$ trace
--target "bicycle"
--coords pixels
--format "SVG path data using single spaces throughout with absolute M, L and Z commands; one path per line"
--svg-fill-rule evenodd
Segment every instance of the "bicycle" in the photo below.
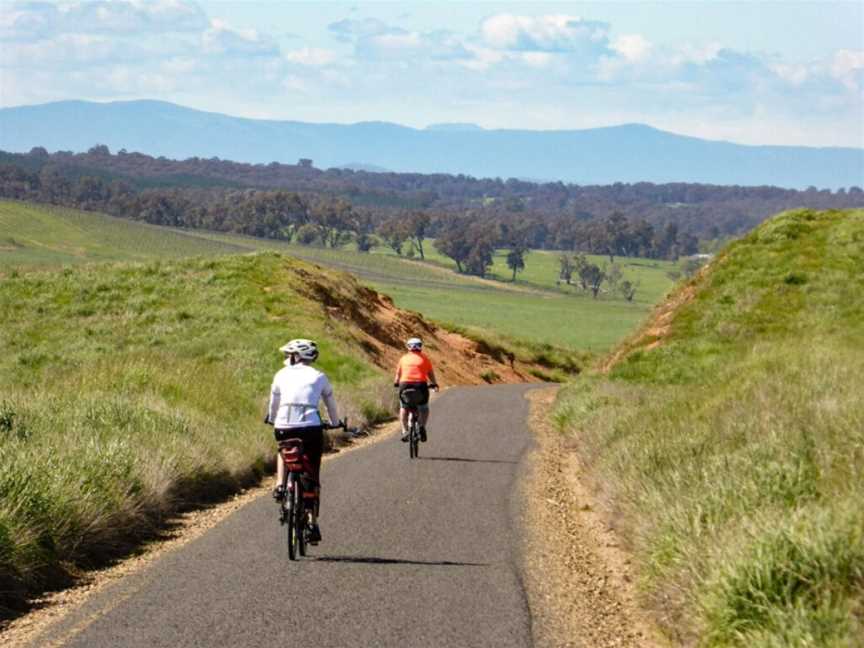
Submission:
M 419 420 L 419 411 L 416 406 L 405 406 L 408 412 L 409 430 L 408 440 L 409 450 L 409 457 L 412 459 L 419 457 L 420 431 Z
M 403 390 L 399 397 L 401 405 L 408 413 L 408 435 L 409 457 L 412 459 L 419 457 L 419 448 L 421 441 L 421 436 L 419 420 L 419 404 L 415 395 L 420 393 L 419 390 L 408 388 Z M 430 388 L 437 391 L 437 385 L 430 385 Z
M 298 556 L 305 556 L 310 533 L 311 515 L 317 502 L 317 493 L 314 485 L 310 485 L 312 469 L 308 456 L 304 453 L 303 442 L 300 438 L 289 438 L 278 442 L 278 448 L 285 467 L 282 489 L 283 496 L 279 502 L 279 517 L 280 525 L 287 525 L 287 539 L 289 559 L 296 560 Z M 347 421 L 343 420 L 336 424 L 322 424 L 323 429 L 342 429 L 347 431 Z

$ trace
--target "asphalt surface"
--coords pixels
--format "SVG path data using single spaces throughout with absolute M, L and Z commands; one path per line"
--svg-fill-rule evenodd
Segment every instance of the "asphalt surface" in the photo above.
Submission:
M 267 497 L 261 497 L 197 539 L 100 592 L 34 640 L 34 644 L 85 647 L 289 646 L 340 647 L 363 646 L 506 647 L 531 645 L 531 621 L 520 577 L 519 479 L 524 470 L 521 460 L 532 441 L 527 428 L 527 384 L 449 389 L 434 402 L 428 443 L 421 445 L 420 460 L 409 460 L 407 447 L 394 436 L 334 458 L 324 464 L 321 518 L 322 544 L 310 548 L 308 557 L 295 562 L 288 561 L 284 528 L 278 525 L 276 505 Z

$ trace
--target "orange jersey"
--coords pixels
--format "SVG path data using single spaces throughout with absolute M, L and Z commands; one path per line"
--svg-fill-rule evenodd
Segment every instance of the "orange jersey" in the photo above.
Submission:
M 432 364 L 428 357 L 422 352 L 409 352 L 402 356 L 398 362 L 396 376 L 396 382 L 424 383 L 428 381 L 429 375 L 433 369 Z

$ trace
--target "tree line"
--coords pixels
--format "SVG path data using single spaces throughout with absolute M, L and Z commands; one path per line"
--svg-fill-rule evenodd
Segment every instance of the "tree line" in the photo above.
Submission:
M 60 166 L 72 174 L 118 178 L 140 189 L 160 187 L 216 187 L 278 189 L 297 193 L 335 196 L 373 212 L 377 222 L 399 212 L 417 210 L 457 216 L 469 212 L 504 222 L 511 218 L 537 220 L 552 225 L 548 230 L 536 229 L 532 246 L 551 250 L 568 245 L 558 237 L 557 221 L 603 220 L 621 212 L 629 219 L 642 219 L 659 231 L 673 223 L 679 232 L 708 240 L 740 235 L 774 213 L 796 207 L 827 209 L 864 206 L 864 191 L 858 186 L 833 191 L 811 187 L 804 191 L 765 186 L 721 186 L 693 183 L 619 183 L 603 186 L 587 186 L 558 182 L 533 182 L 517 179 L 479 178 L 458 174 L 381 173 L 346 169 L 317 169 L 311 160 L 302 160 L 297 164 L 245 164 L 217 158 L 174 160 L 121 150 L 113 154 L 105 145 L 96 145 L 84 153 L 60 152 L 50 153 L 40 146 L 25 154 L 0 154 L 0 160 L 37 172 L 47 165 Z
M 485 277 L 496 249 L 508 249 L 508 263 L 514 274 L 524 268 L 524 254 L 531 249 L 577 250 L 610 256 L 634 256 L 672 258 L 697 251 L 698 241 L 692 234 L 681 233 L 673 222 L 659 231 L 643 219 L 628 219 L 619 211 L 604 219 L 553 218 L 534 213 L 514 215 L 487 210 L 467 210 L 461 213 L 420 209 L 378 210 L 357 206 L 339 196 L 278 190 L 242 189 L 219 187 L 176 187 L 140 189 L 121 179 L 74 173 L 78 170 L 48 163 L 35 172 L 16 165 L 0 164 L 0 193 L 3 197 L 68 206 L 165 226 L 207 229 L 337 248 L 353 240 L 360 251 L 368 251 L 376 245 L 386 245 L 400 255 L 425 257 L 424 241 L 434 237 L 437 250 L 455 261 L 458 271 Z
M 564 251 L 573 269 L 563 266 L 559 280 L 571 285 L 574 276 L 579 287 L 597 296 L 601 284 L 626 296 L 635 286 L 619 286 L 612 275 L 616 256 L 670 259 L 691 255 L 703 248 L 710 248 L 725 235 L 718 225 L 712 226 L 702 241 L 682 217 L 650 221 L 633 202 L 646 195 L 642 185 L 614 185 L 603 189 L 627 207 L 598 215 L 581 209 L 574 212 L 563 197 L 557 208 L 538 209 L 531 200 L 562 187 L 571 192 L 572 186 L 508 181 L 502 185 L 515 191 L 533 187 L 539 192 L 526 198 L 514 195 L 448 203 L 452 194 L 430 201 L 433 206 L 405 206 L 384 197 L 377 203 L 354 202 L 332 185 L 311 183 L 320 190 L 293 191 L 282 188 L 258 188 L 247 186 L 251 171 L 261 166 L 211 160 L 201 168 L 238 171 L 231 184 L 212 175 L 156 176 L 152 168 L 192 171 L 186 163 L 121 152 L 113 156 L 105 146 L 93 148 L 85 154 L 55 153 L 35 149 L 26 155 L 0 153 L 0 196 L 10 198 L 68 206 L 166 226 L 207 229 L 335 248 L 353 242 L 361 253 L 385 245 L 399 255 L 424 259 L 431 238 L 437 251 L 453 260 L 458 272 L 485 277 L 491 268 L 495 251 L 503 248 L 513 281 L 525 267 L 527 251 L 537 249 Z M 700 199 L 703 185 L 689 185 L 684 195 L 679 186 L 652 186 L 666 198 Z M 858 188 L 845 192 L 815 192 L 824 199 L 856 201 L 864 194 Z M 608 256 L 610 270 L 583 261 L 575 252 Z M 298 166 L 299 173 L 319 178 L 333 174 L 315 169 L 308 160 Z M 787 195 L 787 191 L 774 188 L 756 188 L 767 196 Z M 150 169 L 132 176 L 115 174 L 118 159 L 124 171 Z M 275 179 L 290 165 L 266 165 Z M 460 177 L 434 176 L 446 186 L 457 185 Z M 743 188 L 719 188 L 720 192 L 738 195 Z M 414 188 L 432 186 L 426 175 Z M 474 181 L 488 187 L 494 181 Z M 129 166 L 128 159 L 141 163 Z M 467 179 L 463 186 L 474 187 Z

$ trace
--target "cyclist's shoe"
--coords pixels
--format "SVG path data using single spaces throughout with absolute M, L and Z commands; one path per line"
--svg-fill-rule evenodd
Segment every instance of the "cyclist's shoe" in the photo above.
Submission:
M 285 489 L 283 485 L 278 485 L 272 492 L 272 496 L 275 501 L 280 502 L 284 500 L 285 496 Z
M 308 540 L 309 544 L 313 545 L 317 545 L 321 540 L 321 534 L 319 526 L 316 524 L 310 524 L 308 530 Z
M 410 439 L 409 438 L 410 435 L 408 431 L 403 430 L 401 436 L 401 440 L 402 442 L 406 442 Z
M 427 434 L 425 426 L 420 426 L 420 438 L 421 442 L 426 442 L 427 440 Z

